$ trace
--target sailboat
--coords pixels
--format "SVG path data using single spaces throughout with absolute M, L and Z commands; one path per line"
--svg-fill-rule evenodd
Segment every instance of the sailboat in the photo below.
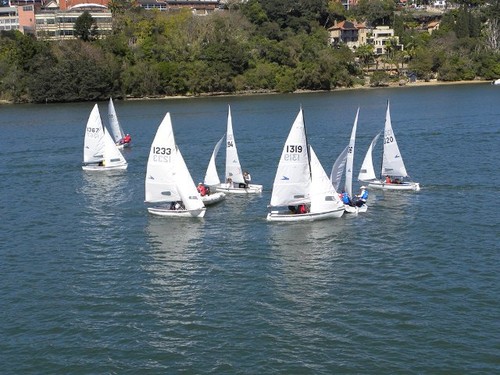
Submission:
M 353 198 L 353 191 L 352 187 L 353 171 L 355 142 L 359 112 L 359 108 L 358 108 L 351 133 L 350 140 L 348 145 L 339 156 L 333 165 L 330 180 L 337 191 L 339 190 L 340 182 L 345 170 L 344 190 L 352 200 Z M 368 207 L 367 207 L 366 203 L 359 207 L 344 204 L 346 212 L 351 213 L 366 212 Z
M 113 141 L 111 136 L 102 122 L 97 104 L 95 104 L 91 112 L 86 125 L 86 129 L 84 139 L 84 143 L 83 162 L 82 169 L 88 171 L 126 170 L 127 166 L 127 162 Z
M 372 152 L 379 135 L 374 138 L 368 150 L 357 180 L 368 183 L 369 187 L 386 190 L 407 190 L 420 191 L 420 183 L 411 181 L 404 164 L 392 127 L 389 102 L 387 102 L 386 117 L 384 131 L 384 140 L 382 164 L 380 179 L 376 178 L 372 160 Z
M 164 118 L 159 126 L 151 147 L 147 165 L 145 184 L 145 202 L 156 205 L 148 207 L 148 211 L 152 214 L 161 216 L 178 217 L 196 217 L 200 218 L 205 215 L 206 209 L 198 192 L 180 151 L 175 141 L 172 125 L 170 113 L 167 112 Z
M 124 142 L 126 139 L 126 135 L 123 130 L 117 116 L 116 112 L 112 98 L 110 98 L 108 105 L 108 116 L 110 128 L 116 145 L 120 149 L 131 146 L 131 142 Z
M 224 135 L 217 143 L 214 149 L 209 162 L 204 179 L 204 185 L 208 187 L 220 185 L 220 180 L 217 172 L 216 165 L 216 156 L 224 139 Z M 205 205 L 209 205 L 217 203 L 225 199 L 226 195 L 225 193 L 217 191 L 211 192 L 210 193 L 201 197 Z
M 344 212 L 344 205 L 317 157 L 312 147 L 308 144 L 302 108 L 301 108 L 293 124 L 283 149 L 274 182 L 271 200 L 269 205 L 270 211 L 267 216 L 267 221 L 309 221 L 341 217 Z
M 249 182 L 248 172 L 243 172 L 240 163 L 233 131 L 231 111 L 230 106 L 228 106 L 227 128 L 226 137 L 226 154 L 225 177 L 225 182 L 221 183 L 219 179 L 215 164 L 215 157 L 220 147 L 219 142 L 214 149 L 214 163 L 209 165 L 207 172 L 209 175 L 209 180 L 205 179 L 206 184 L 211 187 L 220 192 L 237 194 L 260 193 L 262 192 L 262 185 L 252 184 Z

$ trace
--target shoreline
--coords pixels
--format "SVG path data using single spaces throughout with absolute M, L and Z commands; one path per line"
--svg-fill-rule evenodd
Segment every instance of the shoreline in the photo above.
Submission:
M 374 86 L 376 87 L 359 85 L 351 87 L 341 87 L 330 90 L 297 90 L 289 94 L 313 93 L 358 90 L 370 90 L 384 88 L 406 88 L 432 86 L 458 85 L 475 84 L 491 84 L 492 80 L 478 80 L 456 81 L 445 81 L 432 80 L 428 81 L 405 82 L 403 85 L 398 82 L 392 82 L 383 86 Z M 127 97 L 116 100 L 131 101 L 177 99 L 191 99 L 211 97 L 237 97 L 261 95 L 275 95 L 282 94 L 275 91 L 265 90 L 250 90 L 248 91 L 230 93 L 204 93 L 197 95 L 154 96 L 136 97 Z M 6 100 L 0 100 L 0 105 L 11 104 L 46 104 L 44 103 L 17 103 Z M 54 102 L 53 104 L 66 102 Z
M 370 86 L 364 86 L 360 85 L 352 87 L 341 87 L 330 90 L 297 90 L 288 94 L 318 93 L 325 92 L 347 91 L 354 90 L 372 90 L 384 88 L 409 88 L 414 87 L 437 86 L 456 85 L 479 84 L 490 84 L 492 80 L 478 80 L 456 81 L 444 81 L 433 80 L 429 81 L 406 82 L 403 86 L 397 82 L 390 83 L 386 86 L 378 86 L 374 87 Z M 141 100 L 187 99 L 191 99 L 211 97 L 230 97 L 235 96 L 239 97 L 261 95 L 274 95 L 283 94 L 274 91 L 264 90 L 251 90 L 232 93 L 204 93 L 197 95 L 157 96 L 159 97 L 140 97 L 142 98 L 132 97 L 121 99 L 126 101 Z

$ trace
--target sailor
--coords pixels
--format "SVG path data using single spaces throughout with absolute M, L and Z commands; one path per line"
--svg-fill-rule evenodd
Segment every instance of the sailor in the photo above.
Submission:
M 248 185 L 251 181 L 251 176 L 249 172 L 247 171 L 245 171 L 243 175 L 245 183 Z
M 205 185 L 201 182 L 200 181 L 197 187 L 197 189 L 201 196 L 205 196 L 207 193 L 207 189 Z
M 298 207 L 297 213 L 299 214 L 303 214 L 307 213 L 307 208 L 305 204 L 300 204 Z
M 360 192 L 356 197 L 356 206 L 360 207 L 364 204 L 365 204 L 368 198 L 368 191 L 366 188 L 366 186 L 361 186 L 360 188 Z
M 131 138 L 130 134 L 126 134 L 120 141 L 120 144 L 127 144 L 131 142 Z
M 341 197 L 341 198 L 344 204 L 346 205 L 353 206 L 353 205 L 352 201 L 347 192 L 343 191 L 342 190 Z

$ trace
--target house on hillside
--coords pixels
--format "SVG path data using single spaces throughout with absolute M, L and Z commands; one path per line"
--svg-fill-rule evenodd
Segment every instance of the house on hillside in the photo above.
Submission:
M 439 29 L 440 23 L 439 21 L 431 21 L 425 25 L 425 28 L 429 34 L 432 34 L 432 32 Z
M 111 13 L 107 7 L 108 0 L 92 0 L 92 3 L 87 3 L 86 0 L 67 0 L 61 1 L 53 0 L 49 0 L 41 3 L 29 3 L 17 6 L 19 17 L 19 30 L 26 34 L 33 34 L 38 39 L 52 40 L 75 39 L 74 32 L 74 26 L 77 19 L 86 11 L 88 11 L 97 24 L 99 36 L 103 36 L 112 32 L 112 17 Z
M 394 30 L 386 26 L 378 26 L 374 28 L 369 28 L 365 26 L 365 24 L 348 21 L 344 21 L 336 23 L 328 29 L 329 33 L 329 38 L 331 46 L 336 46 L 343 44 L 350 48 L 354 52 L 362 45 L 369 44 L 373 45 L 375 55 L 386 55 L 386 46 L 389 42 L 389 40 L 394 40 L 396 43 L 396 50 L 403 50 L 403 45 L 399 43 L 399 37 L 394 35 Z
M 19 21 L 18 8 L 15 6 L 0 6 L 0 31 L 15 30 L 20 29 Z
M 148 10 L 155 9 L 162 11 L 177 11 L 183 9 L 190 9 L 194 15 L 207 15 L 219 9 L 220 4 L 222 0 L 136 0 L 138 5 L 143 8 Z
M 367 41 L 370 45 L 371 43 L 374 47 L 374 53 L 377 55 L 385 55 L 387 52 L 387 46 L 390 40 L 394 40 L 396 42 L 395 46 L 397 50 L 402 51 L 404 47 L 403 45 L 399 43 L 399 36 L 394 35 L 394 30 L 387 26 L 378 26 L 372 29 Z
M 347 21 L 335 22 L 333 26 L 328 29 L 329 35 L 330 45 L 337 46 L 343 44 L 347 45 L 351 50 L 355 51 L 359 46 L 367 43 L 367 33 L 368 31 L 365 25 L 361 23 L 358 23 L 345 20 Z

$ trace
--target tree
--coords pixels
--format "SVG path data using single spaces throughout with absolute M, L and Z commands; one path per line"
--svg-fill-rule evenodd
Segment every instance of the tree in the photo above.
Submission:
M 75 22 L 74 29 L 74 35 L 79 38 L 86 42 L 91 41 L 97 39 L 98 34 L 97 30 L 98 28 L 97 23 L 92 16 L 88 11 L 84 11 L 81 16 L 79 16 Z

